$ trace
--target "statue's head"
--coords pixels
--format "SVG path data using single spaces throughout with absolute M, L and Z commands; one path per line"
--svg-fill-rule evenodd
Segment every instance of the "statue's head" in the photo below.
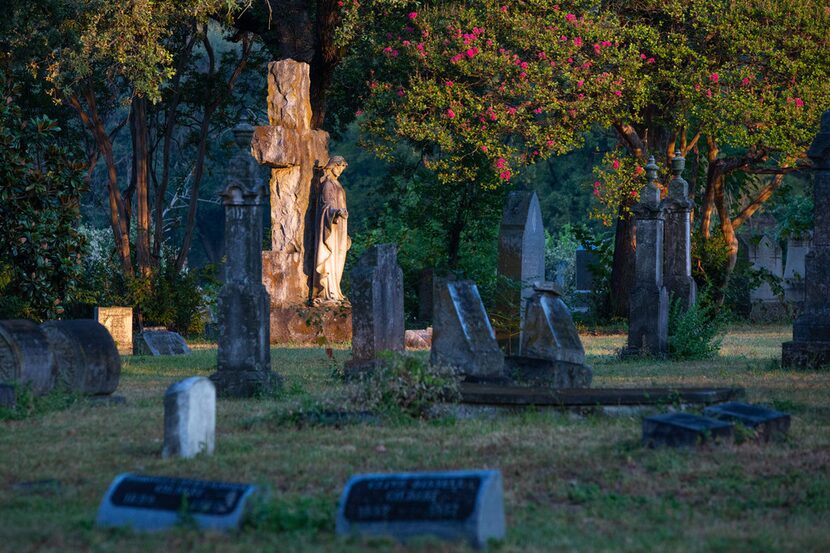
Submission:
M 345 160 L 342 156 L 334 156 L 329 159 L 324 168 L 328 170 L 333 169 L 340 166 L 341 170 L 348 166 L 347 162 Z

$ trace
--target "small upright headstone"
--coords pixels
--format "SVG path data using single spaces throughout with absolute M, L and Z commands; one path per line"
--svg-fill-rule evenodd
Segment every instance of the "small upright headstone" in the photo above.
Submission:
M 523 327 L 524 305 L 533 293 L 533 287 L 536 282 L 545 280 L 545 237 L 541 211 L 538 198 L 534 191 L 510 191 L 504 208 L 499 236 L 498 273 L 512 280 L 517 286 L 517 290 L 511 290 L 501 310 L 516 309 L 510 316 L 518 317 L 519 329 Z M 498 337 L 503 347 L 511 340 L 511 336 L 504 335 Z M 520 338 L 515 336 L 512 340 L 517 349 Z
M 239 529 L 249 498 L 257 489 L 252 485 L 244 484 L 139 475 L 124 473 L 114 479 L 99 507 L 96 523 L 98 527 L 123 527 L 138 531 L 156 531 L 170 529 L 190 519 L 201 529 L 222 530 Z
M 667 446 L 672 447 L 692 447 L 712 441 L 730 443 L 733 439 L 734 424 L 715 419 L 686 413 L 671 413 L 642 419 L 642 442 L 644 446 L 651 447 Z
M 787 317 L 786 307 L 781 299 L 773 290 L 769 282 L 763 281 L 758 287 L 750 291 L 751 310 L 750 317 L 751 321 L 769 321 L 780 320 Z M 778 242 L 767 235 L 763 235 L 757 243 L 751 243 L 749 257 L 755 270 L 762 270 L 768 273 L 773 277 L 780 280 L 783 276 L 783 252 Z
M 246 397 L 272 388 L 279 383 L 279 377 L 271 370 L 269 308 L 269 297 L 262 280 L 262 263 L 261 244 L 263 231 L 262 224 L 266 199 L 266 190 L 258 175 L 257 165 L 247 150 L 253 131 L 248 125 L 240 125 L 233 130 L 238 149 L 231 161 L 227 177 L 227 184 L 222 194 L 225 212 L 225 249 L 227 256 L 225 267 L 225 280 L 218 297 L 219 331 L 217 362 L 218 370 L 210 377 L 220 395 Z
M 469 380 L 497 380 L 503 378 L 503 357 L 476 285 L 471 281 L 450 281 L 436 278 L 433 334 L 430 364 L 453 367 Z
M 16 405 L 16 396 L 15 387 L 10 384 L 0 384 L 0 408 L 13 409 Z
M 353 359 L 347 364 L 346 371 L 351 372 L 371 369 L 378 353 L 384 351 L 404 351 L 404 341 L 403 273 L 397 262 L 396 246 L 392 244 L 380 244 L 372 247 L 364 253 L 351 273 L 352 337 L 352 351 Z
M 591 303 L 591 296 L 594 290 L 594 272 L 593 268 L 598 262 L 598 257 L 595 251 L 579 246 L 575 253 L 575 261 L 574 272 L 575 288 L 573 296 L 573 303 L 572 307 L 574 312 L 585 313 L 589 311 Z
M 787 246 L 786 261 L 784 270 L 785 296 L 786 301 L 790 305 L 799 313 L 803 307 L 805 295 L 805 289 L 804 282 L 806 257 L 810 250 L 810 242 L 808 237 L 790 237 L 787 242 Z
M 758 405 L 753 405 L 741 402 L 728 402 L 704 408 L 704 415 L 727 421 L 737 422 L 749 428 L 755 429 L 765 442 L 774 436 L 785 434 L 789 431 L 791 419 L 790 415 Z
M 636 222 L 635 282 L 630 294 L 628 343 L 625 353 L 629 355 L 645 355 L 664 357 L 668 352 L 668 316 L 669 304 L 668 293 L 663 284 L 664 224 L 664 215 L 660 200 L 660 193 L 654 182 L 657 177 L 657 168 L 652 155 L 646 167 L 648 181 L 641 191 L 640 200 L 634 207 Z
M 793 325 L 793 340 L 783 344 L 782 365 L 787 367 L 810 368 L 814 369 L 830 364 L 830 209 L 826 209 L 830 204 L 830 109 L 822 114 L 820 131 L 809 149 L 808 154 L 816 167 L 813 186 L 814 222 L 813 244 L 805 262 L 805 298 L 803 310 Z
M 668 197 L 662 201 L 666 215 L 664 245 L 665 249 L 664 268 L 664 281 L 671 300 L 679 301 L 683 309 L 687 309 L 695 303 L 697 290 L 695 282 L 691 274 L 691 211 L 695 203 L 689 199 L 689 184 L 681 177 L 686 161 L 677 150 L 671 162 L 673 177 L 669 184 Z
M 140 355 L 163 356 L 170 355 L 188 355 L 192 352 L 184 339 L 176 332 L 170 331 L 163 327 L 146 327 L 143 331 L 135 336 L 134 343 L 134 355 Z
M 215 385 L 206 377 L 191 377 L 173 384 L 167 389 L 164 399 L 164 443 L 162 457 L 177 457 L 190 458 L 202 453 L 213 455 L 215 442 L 216 394 Z
M 95 307 L 95 320 L 107 328 L 115 342 L 120 355 L 133 355 L 133 307 Z
M 336 530 L 339 535 L 378 535 L 389 536 L 401 541 L 416 537 L 431 536 L 450 541 L 464 541 L 476 548 L 486 547 L 489 540 L 504 539 L 506 527 L 503 502 L 503 486 L 500 472 L 492 470 L 431 473 L 367 474 L 354 476 L 347 484 L 340 499 L 336 522 Z

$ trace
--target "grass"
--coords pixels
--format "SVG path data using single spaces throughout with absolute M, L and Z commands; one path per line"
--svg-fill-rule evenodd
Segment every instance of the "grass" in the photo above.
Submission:
M 640 419 L 634 416 L 609 417 L 534 410 L 490 419 L 422 421 L 375 425 L 299 426 L 274 423 L 273 412 L 297 395 L 317 396 L 336 389 L 331 362 L 322 349 L 284 348 L 272 350 L 273 368 L 285 377 L 287 393 L 259 400 L 221 400 L 218 405 L 216 455 L 189 460 L 161 459 L 163 394 L 168 385 L 187 376 L 211 374 L 216 350 L 199 350 L 184 358 L 125 357 L 119 393 L 127 398 L 126 406 L 94 406 L 82 400 L 37 411 L 23 420 L 0 420 L 0 550 L 5 551 L 331 551 L 457 551 L 464 546 L 426 541 L 406 548 L 384 540 L 338 540 L 333 530 L 336 501 L 350 474 L 366 472 L 499 468 L 504 476 L 508 536 L 495 551 L 830 551 L 830 372 L 794 372 L 779 368 L 780 344 L 790 336 L 788 327 L 738 327 L 727 334 L 720 358 L 691 362 L 618 362 L 612 354 L 624 344 L 625 335 L 583 337 L 597 386 L 696 385 L 737 385 L 746 387 L 749 401 L 771 404 L 794 414 L 789 439 L 765 445 L 753 443 L 697 450 L 649 450 L 639 447 Z M 183 529 L 152 535 L 137 535 L 121 530 L 97 530 L 93 524 L 100 499 L 115 475 L 128 472 L 259 483 L 271 487 L 272 498 L 242 531 L 227 535 Z M 334 351 L 338 363 L 348 360 L 349 351 L 344 346 Z M 37 480 L 52 481 L 42 485 L 19 486 Z

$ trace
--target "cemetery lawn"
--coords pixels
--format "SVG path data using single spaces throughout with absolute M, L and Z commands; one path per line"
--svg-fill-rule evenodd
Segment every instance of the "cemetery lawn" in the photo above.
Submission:
M 790 338 L 791 326 L 741 326 L 728 333 L 719 359 L 691 362 L 618 362 L 613 355 L 626 339 L 623 335 L 583 336 L 597 387 L 664 385 L 746 387 L 749 402 L 761 402 L 794 415 L 788 439 L 769 444 L 745 443 L 695 450 L 650 450 L 640 447 L 641 413 L 574 413 L 532 409 L 496 417 L 331 426 L 302 426 L 278 421 L 272 414 L 287 402 L 336 390 L 331 363 L 322 349 L 274 348 L 273 367 L 286 378 L 285 390 L 280 396 L 257 400 L 219 400 L 217 416 L 216 455 L 189 460 L 161 459 L 164 390 L 173 382 L 192 375 L 210 375 L 215 365 L 216 349 L 198 350 L 184 358 L 126 357 L 118 394 L 127 397 L 126 406 L 95 406 L 85 401 L 45 409 L 20 420 L 0 420 L 0 551 L 282 551 L 457 551 L 465 547 L 426 541 L 407 548 L 382 540 L 344 540 L 334 537 L 335 505 L 346 481 L 353 473 L 481 468 L 500 468 L 504 479 L 508 537 L 494 551 L 830 551 L 830 372 L 797 372 L 780 369 L 781 342 Z M 161 534 L 137 535 L 121 530 L 97 530 L 93 524 L 101 498 L 114 477 L 123 472 L 259 483 L 271 486 L 272 496 L 244 530 L 226 535 L 183 528 Z M 350 358 L 346 347 L 333 351 L 338 364 Z

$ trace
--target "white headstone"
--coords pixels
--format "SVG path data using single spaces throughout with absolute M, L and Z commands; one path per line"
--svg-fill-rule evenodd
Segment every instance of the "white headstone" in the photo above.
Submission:
M 119 354 L 124 355 L 132 355 L 133 351 L 133 331 L 132 327 L 133 311 L 133 307 L 95 307 L 95 320 L 108 329 L 116 344 Z
M 165 411 L 164 420 L 164 438 L 163 457 L 177 456 L 187 458 L 193 457 L 203 452 L 209 455 L 214 452 L 215 437 L 216 390 L 214 384 L 206 377 L 191 377 L 171 385 L 165 393 L 164 404 Z

